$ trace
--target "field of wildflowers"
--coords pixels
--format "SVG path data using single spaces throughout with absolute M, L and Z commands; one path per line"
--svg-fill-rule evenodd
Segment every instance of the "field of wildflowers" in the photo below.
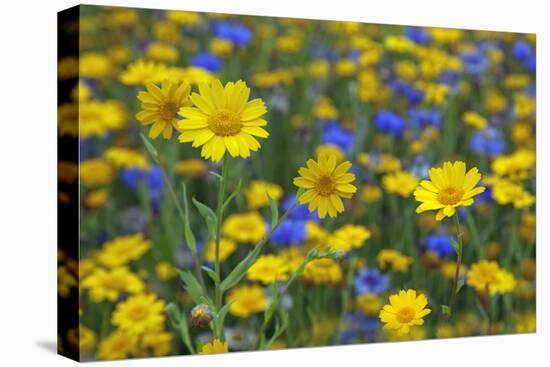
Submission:
M 70 100 L 59 105 L 59 137 L 79 138 L 79 164 L 59 161 L 59 182 L 80 181 L 80 259 L 59 250 L 59 298 L 79 297 L 79 325 L 60 338 L 62 348 L 79 350 L 82 360 L 97 360 L 458 337 L 535 332 L 535 131 L 535 35 L 477 31 L 124 8 L 80 6 L 79 56 L 59 59 L 59 80 L 77 79 Z M 60 206 L 70 201 L 63 191 L 59 193 Z

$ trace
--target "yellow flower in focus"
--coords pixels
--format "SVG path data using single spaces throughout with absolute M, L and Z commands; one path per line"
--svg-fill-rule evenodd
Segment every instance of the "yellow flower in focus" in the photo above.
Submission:
M 408 256 L 401 254 L 399 251 L 391 249 L 383 249 L 378 253 L 377 258 L 377 263 L 381 269 L 385 269 L 390 266 L 394 272 L 406 272 L 412 262 L 412 258 Z
M 271 183 L 264 181 L 253 180 L 249 185 L 245 192 L 249 209 L 254 210 L 267 206 L 269 206 L 269 201 L 268 196 L 277 203 L 281 199 L 283 195 L 283 191 L 282 187 L 276 184 Z
M 336 214 L 344 212 L 344 206 L 341 198 L 350 198 L 358 189 L 352 184 L 355 180 L 355 175 L 348 172 L 352 165 L 349 161 L 344 162 L 337 165 L 335 156 L 325 156 L 318 157 L 318 162 L 311 159 L 307 160 L 307 168 L 303 167 L 298 170 L 299 177 L 294 178 L 293 182 L 296 187 L 307 189 L 298 199 L 300 204 L 309 203 L 308 210 L 312 212 L 317 209 L 320 218 L 325 218 L 327 214 L 331 217 L 336 217 Z
M 229 292 L 226 298 L 226 303 L 231 303 L 229 309 L 229 313 L 238 317 L 247 318 L 253 314 L 264 311 L 267 307 L 268 301 L 263 289 L 259 286 L 255 285 L 240 285 Z
M 130 297 L 125 301 L 117 304 L 111 318 L 111 323 L 122 331 L 135 335 L 141 335 L 147 332 L 155 332 L 161 330 L 163 327 L 165 319 L 164 312 L 165 302 L 157 298 L 156 294 L 140 294 Z
M 264 285 L 271 284 L 276 281 L 286 281 L 288 278 L 288 272 L 289 270 L 285 261 L 282 257 L 270 254 L 266 255 L 261 255 L 251 267 L 247 270 L 247 279 L 254 281 L 261 281 Z
M 144 85 L 147 83 L 158 83 L 168 77 L 167 73 L 168 71 L 166 65 L 158 63 L 154 61 L 145 61 L 140 59 L 128 65 L 127 69 L 120 74 L 120 80 L 123 84 L 130 85 Z
M 343 162 L 345 158 L 345 154 L 342 149 L 341 150 L 338 146 L 331 144 L 322 144 L 317 147 L 315 151 L 315 155 L 318 160 L 321 155 L 329 156 L 331 155 L 335 156 L 337 164 Z
M 149 168 L 149 163 L 145 155 L 138 151 L 132 149 L 120 147 L 113 147 L 106 149 L 104 155 L 108 162 L 114 166 L 118 168 L 140 168 L 145 170 Z
M 267 125 L 267 121 L 261 118 L 267 111 L 264 102 L 259 98 L 249 101 L 250 90 L 243 81 L 229 82 L 224 87 L 218 79 L 210 84 L 203 83 L 199 84 L 200 94 L 193 93 L 190 98 L 196 107 L 184 107 L 178 112 L 185 119 L 178 122 L 178 128 L 181 132 L 179 139 L 180 143 L 192 142 L 193 147 L 202 147 L 201 156 L 217 162 L 223 158 L 227 150 L 232 157 L 249 158 L 251 150 L 256 151 L 261 147 L 255 137 L 266 138 L 270 135 L 263 127 Z
M 138 347 L 137 342 L 138 337 L 119 330 L 118 330 L 113 333 L 102 340 L 96 355 L 97 359 L 102 360 L 111 360 L 124 359 L 137 352 Z
M 418 178 L 415 176 L 405 171 L 396 171 L 396 172 L 386 175 L 382 178 L 382 184 L 385 190 L 389 193 L 396 194 L 401 196 L 405 198 L 409 197 L 418 185 Z
M 143 281 L 126 267 L 119 267 L 114 269 L 106 270 L 101 268 L 97 268 L 89 275 L 82 280 L 82 287 L 85 289 L 89 289 L 90 298 L 93 302 L 98 303 L 106 300 L 112 302 L 116 301 L 123 293 L 137 294 L 143 291 L 145 287 Z
M 152 242 L 145 239 L 143 234 L 139 233 L 117 237 L 103 244 L 103 248 L 96 254 L 96 259 L 98 263 L 108 268 L 112 268 L 125 265 L 131 261 L 141 258 L 152 246 Z
M 343 279 L 343 273 L 340 265 L 335 260 L 328 258 L 316 259 L 311 261 L 306 265 L 303 276 L 305 282 L 310 284 L 319 285 L 337 285 L 341 283 Z
M 466 173 L 466 166 L 464 162 L 458 161 L 453 163 L 449 162 L 445 162 L 442 168 L 431 168 L 429 172 L 430 180 L 423 180 L 417 188 L 414 193 L 416 200 L 423 203 L 417 207 L 416 212 L 421 213 L 430 210 L 439 210 L 435 217 L 438 221 L 446 217 L 452 217 L 455 213 L 457 207 L 472 205 L 474 201 L 473 197 L 485 191 L 485 187 L 475 187 L 481 178 L 477 168 L 475 167 L 471 169 Z
M 357 297 L 357 306 L 365 315 L 369 316 L 373 316 L 377 315 L 380 311 L 382 307 L 382 303 L 380 297 L 375 294 L 371 293 L 363 294 Z
M 196 178 L 204 176 L 208 171 L 208 166 L 203 159 L 188 159 L 178 162 L 176 165 L 176 172 L 181 175 Z
M 328 246 L 334 250 L 349 251 L 355 248 L 359 248 L 363 246 L 364 242 L 371 237 L 371 232 L 365 227 L 361 225 L 356 225 L 348 224 L 343 226 L 336 230 L 333 234 L 328 240 Z
M 181 108 L 193 105 L 189 99 L 191 88 L 187 82 L 184 82 L 179 85 L 168 80 L 163 80 L 161 88 L 152 83 L 146 83 L 147 92 L 140 91 L 137 98 L 141 101 L 141 111 L 137 113 L 136 118 L 144 125 L 152 125 L 149 134 L 149 138 L 156 139 L 162 132 L 164 139 L 170 139 L 173 131 L 179 120 L 177 116 L 178 112 Z
M 221 262 L 226 260 L 230 255 L 234 253 L 237 247 L 236 243 L 234 241 L 221 237 L 219 245 L 219 261 Z M 208 243 L 205 254 L 205 259 L 210 262 L 214 263 L 216 259 L 215 256 L 215 241 L 213 240 Z
M 216 338 L 211 342 L 203 345 L 199 354 L 215 354 L 226 353 L 229 351 L 228 348 L 228 343 L 226 342 L 222 342 L 218 339 Z
M 227 217 L 223 224 L 222 231 L 224 235 L 233 240 L 242 243 L 250 243 L 255 244 L 261 240 L 267 231 L 267 226 L 260 214 L 257 212 L 249 212 L 251 213 L 233 214 Z
M 487 119 L 476 112 L 472 111 L 468 111 L 463 114 L 463 120 L 466 125 L 473 127 L 477 129 L 483 129 L 487 127 Z
M 81 162 L 80 167 L 80 182 L 84 185 L 88 187 L 97 187 L 97 186 L 109 183 L 113 180 L 114 174 L 112 166 L 104 159 L 97 158 L 86 160 Z
M 368 204 L 373 203 L 380 200 L 382 197 L 382 191 L 378 186 L 370 185 L 365 185 L 361 193 L 361 198 L 364 202 Z
M 165 281 L 169 280 L 177 276 L 177 271 L 175 267 L 168 262 L 164 261 L 159 261 L 155 266 L 155 272 L 159 280 Z
M 417 295 L 417 291 L 409 289 L 410 290 L 401 290 L 398 294 L 394 294 L 389 297 L 390 304 L 386 304 L 380 312 L 379 315 L 380 320 L 385 324 L 384 327 L 385 330 L 394 330 L 397 334 L 402 335 L 408 334 L 412 327 L 420 326 L 424 324 L 424 317 L 431 313 L 431 309 L 427 308 L 427 297 L 423 294 Z

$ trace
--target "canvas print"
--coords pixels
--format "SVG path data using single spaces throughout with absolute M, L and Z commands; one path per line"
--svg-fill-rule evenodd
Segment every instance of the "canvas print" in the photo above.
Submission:
M 83 361 L 266 350 L 535 332 L 536 268 L 536 36 L 532 34 L 393 25 L 82 5 L 59 13 L 58 109 L 59 191 L 58 317 L 60 353 Z

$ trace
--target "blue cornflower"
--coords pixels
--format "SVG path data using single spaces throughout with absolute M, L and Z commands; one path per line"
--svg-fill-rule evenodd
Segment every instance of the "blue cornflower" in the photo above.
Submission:
M 304 242 L 306 236 L 306 232 L 305 221 L 299 220 L 287 219 L 279 224 L 279 225 L 271 237 L 271 242 L 282 245 L 289 246 L 294 245 L 298 245 Z
M 316 209 L 311 213 L 308 208 L 308 205 L 304 204 L 298 204 L 290 214 L 289 217 L 290 219 L 306 221 L 309 220 L 313 220 L 318 221 L 319 219 Z M 291 195 L 284 200 L 282 204 L 282 207 L 285 212 L 297 201 L 295 195 Z
M 388 289 L 389 285 L 389 277 L 381 273 L 378 269 L 373 269 L 365 268 L 360 270 L 354 279 L 353 283 L 354 283 L 355 292 L 358 294 L 372 293 L 377 294 L 382 294 Z
M 484 54 L 480 50 L 476 49 L 471 51 L 461 53 L 460 56 L 466 71 L 471 74 L 479 74 L 483 72 L 488 65 L 488 61 Z
M 470 143 L 470 147 L 473 152 L 480 154 L 484 154 L 490 157 L 495 157 L 504 153 L 505 149 L 505 142 L 501 132 L 491 128 L 489 128 L 484 130 L 476 131 L 472 137 Z
M 513 47 L 513 51 L 514 57 L 520 61 L 521 61 L 525 62 L 528 58 L 532 56 L 533 52 L 530 46 L 527 42 L 523 40 L 520 40 L 515 43 Z
M 408 102 L 412 104 L 418 104 L 422 101 L 424 97 L 424 93 L 420 90 L 415 88 L 410 84 L 406 82 L 397 80 L 389 81 L 389 87 L 394 91 L 401 94 L 407 98 Z
M 409 110 L 410 118 L 410 122 L 417 127 L 422 127 L 431 126 L 439 128 L 441 125 L 441 114 L 440 110 L 436 108 L 428 109 L 419 109 L 413 108 Z
M 451 236 L 445 234 L 441 234 L 433 233 L 435 234 L 428 235 L 425 240 L 425 245 L 426 249 L 434 252 L 440 257 L 444 257 L 452 255 L 454 253 L 454 249 L 452 244 L 452 240 Z
M 382 132 L 391 134 L 395 136 L 400 136 L 403 132 L 405 128 L 405 123 L 403 119 L 398 115 L 392 112 L 384 110 L 380 112 L 376 115 L 374 120 L 376 128 Z
M 240 48 L 245 46 L 250 43 L 253 35 L 251 30 L 243 24 L 237 22 L 219 21 L 214 21 L 213 24 L 214 31 L 217 37 L 231 41 L 234 45 Z
M 160 198 L 163 187 L 162 175 L 160 167 L 155 165 L 156 166 L 152 166 L 147 172 L 140 168 L 128 168 L 121 171 L 121 180 L 133 191 L 138 192 L 139 182 L 143 180 L 146 182 L 150 199 L 155 202 Z
M 405 32 L 405 36 L 414 42 L 418 44 L 424 45 L 429 43 L 431 40 L 431 38 L 428 32 L 427 32 L 421 28 L 417 27 L 408 27 Z
M 223 60 L 208 52 L 198 52 L 193 58 L 191 62 L 192 65 L 198 67 L 208 70 L 212 72 L 216 72 L 220 70 L 223 66 Z
M 354 139 L 352 132 L 342 127 L 339 122 L 333 121 L 328 121 L 325 125 L 323 132 L 322 138 L 323 144 L 329 144 L 336 145 L 346 153 L 350 153 L 353 149 Z

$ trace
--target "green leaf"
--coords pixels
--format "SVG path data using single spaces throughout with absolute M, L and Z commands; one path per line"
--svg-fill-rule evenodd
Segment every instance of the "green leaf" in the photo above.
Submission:
M 220 333 L 224 324 L 224 321 L 227 314 L 231 305 L 234 302 L 230 302 L 223 306 L 219 311 L 216 316 L 214 320 L 214 326 L 215 334 L 221 337 Z
M 271 211 L 271 225 L 273 229 L 277 226 L 279 218 L 278 209 L 278 205 L 276 201 L 267 193 L 266 194 L 268 198 Z
M 192 198 L 193 203 L 196 207 L 201 215 L 204 219 L 206 223 L 210 236 L 214 239 L 216 238 L 216 234 L 217 220 L 216 215 L 213 210 L 204 204 L 194 198 Z
M 296 199 L 298 200 L 302 194 L 306 191 L 304 188 L 299 188 L 296 194 Z
M 253 251 L 249 252 L 249 253 L 230 273 L 220 284 L 220 288 L 223 292 L 233 287 L 238 284 L 255 261 L 259 254 L 263 246 L 256 245 Z
M 148 138 L 142 133 L 140 133 L 141 138 L 148 152 L 155 161 L 156 162 L 158 163 L 158 159 L 159 157 L 157 149 L 154 146 Z
M 228 197 L 224 202 L 222 211 L 225 212 L 226 209 L 230 203 L 236 196 L 240 192 L 242 184 L 242 180 L 239 180 L 239 181 L 235 189 Z
M 272 297 L 272 301 L 269 306 L 264 313 L 264 324 L 268 324 L 271 319 L 274 313 L 277 309 L 279 305 L 279 290 L 276 282 L 274 282 L 271 288 Z
M 281 322 L 277 320 L 274 333 L 267 343 L 263 343 L 261 350 L 262 349 L 270 349 L 273 343 L 285 332 L 288 327 L 289 321 L 289 317 L 287 313 L 285 312 L 279 312 L 279 317 L 281 318 Z
M 172 302 L 171 302 L 166 305 L 166 306 L 164 310 L 167 315 L 169 320 L 174 327 L 174 328 L 178 328 L 181 321 L 181 314 L 179 309 L 177 305 Z
M 185 316 L 182 317 L 181 312 L 176 304 L 171 302 L 165 307 L 165 311 L 168 317 L 173 328 L 180 331 L 180 335 L 182 340 L 192 354 L 195 354 L 195 351 L 192 345 L 187 320 Z
M 190 225 L 189 218 L 189 207 L 187 197 L 187 191 L 185 183 L 183 185 L 183 193 L 184 215 L 184 235 L 186 243 L 193 253 L 196 253 L 196 240 Z
M 456 254 L 459 255 L 459 250 L 460 250 L 458 242 L 457 242 L 453 239 L 451 239 L 451 242 Z
M 459 279 L 458 279 L 456 291 L 456 294 L 458 294 L 464 285 L 464 283 L 465 283 L 463 278 Z
M 219 284 L 220 280 L 216 272 L 212 269 L 206 266 L 202 266 L 202 268 L 209 276 L 214 282 L 215 284 Z
M 222 179 L 223 181 L 223 177 L 219 174 L 215 172 L 211 171 L 207 172 L 221 181 Z
M 441 305 L 441 310 L 443 315 L 448 316 L 452 315 L 451 314 L 451 309 L 446 305 Z
M 200 304 L 201 302 L 202 290 L 199 282 L 191 272 L 187 271 L 179 271 L 180 276 L 185 285 L 185 288 L 190 295 L 193 300 L 196 304 Z

